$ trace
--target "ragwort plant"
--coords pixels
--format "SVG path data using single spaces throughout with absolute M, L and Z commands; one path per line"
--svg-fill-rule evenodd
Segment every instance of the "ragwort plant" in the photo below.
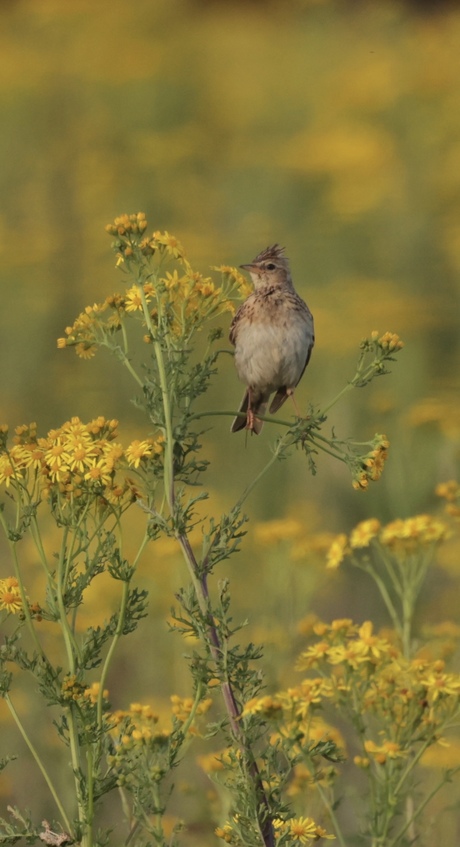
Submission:
M 345 559 L 375 581 L 393 627 L 377 634 L 370 620 L 358 625 L 349 619 L 338 619 L 328 624 L 312 616 L 300 625 L 310 642 L 299 656 L 297 670 L 310 674 L 295 686 L 272 695 L 258 696 L 245 704 L 244 715 L 262 715 L 272 730 L 272 741 L 282 749 L 293 768 L 290 794 L 310 795 L 310 807 L 326 810 L 341 847 L 359 842 L 375 847 L 405 847 L 412 844 L 432 844 L 431 835 L 425 841 L 422 817 L 432 799 L 460 770 L 459 764 L 445 769 L 427 790 L 420 768 L 429 753 L 449 744 L 449 737 L 458 729 L 460 718 L 460 674 L 449 671 L 444 658 L 457 647 L 460 634 L 457 625 L 439 627 L 439 639 L 435 627 L 430 639 L 416 629 L 415 620 L 420 591 L 440 545 L 450 536 L 450 526 L 442 519 L 424 514 L 382 526 L 376 518 L 359 523 L 348 536 L 342 533 L 331 544 L 326 565 L 334 571 Z M 348 741 L 354 748 L 353 765 L 361 771 L 366 789 L 354 811 L 357 829 L 347 835 L 338 810 L 344 790 L 336 764 L 345 745 L 338 732 L 326 723 L 325 714 L 349 723 Z M 454 482 L 438 485 L 438 493 L 448 500 L 447 513 L 458 519 L 459 486 Z M 349 813 L 352 798 L 346 794 Z M 324 758 L 333 760 L 325 767 Z
M 191 532 L 199 522 L 195 506 L 208 495 L 199 487 L 208 462 L 202 456 L 200 421 L 216 414 L 234 416 L 235 410 L 197 411 L 195 402 L 204 394 L 217 370 L 222 333 L 215 320 L 234 310 L 234 303 L 249 293 L 247 282 L 233 267 L 214 268 L 218 281 L 193 270 L 180 243 L 167 232 L 148 235 L 144 214 L 118 217 L 107 229 L 113 240 L 117 266 L 126 281 L 125 290 L 85 309 L 57 343 L 59 348 L 74 347 L 79 356 L 88 360 L 101 348 L 107 348 L 129 372 L 137 389 L 136 405 L 145 412 L 146 432 L 125 447 L 118 439 L 117 422 L 100 417 L 85 424 L 76 417 L 41 437 L 34 424 L 18 427 L 10 440 L 5 426 L 2 431 L 0 470 L 3 502 L 0 520 L 11 554 L 11 574 L 0 584 L 0 606 L 6 624 L 1 649 L 1 691 L 13 719 L 47 785 L 55 805 L 55 822 L 39 824 L 16 807 L 1 822 L 1 841 L 12 844 L 19 838 L 53 844 L 80 843 L 86 847 L 110 842 L 110 830 L 98 831 L 98 809 L 104 796 L 118 787 L 127 827 L 122 837 L 117 831 L 117 843 L 171 845 L 178 843 L 178 830 L 165 834 L 164 817 L 171 788 L 171 776 L 218 689 L 225 707 L 219 719 L 202 730 L 208 737 L 218 734 L 223 744 L 219 778 L 231 795 L 231 820 L 215 830 L 225 842 L 250 847 L 303 844 L 332 836 L 309 816 L 294 817 L 286 788 L 297 759 L 268 737 L 265 716 L 246 707 L 261 692 L 260 648 L 251 643 L 241 648 L 234 640 L 242 625 L 232 621 L 228 579 L 211 580 L 220 564 L 238 550 L 245 528 L 244 502 L 255 485 L 276 462 L 298 449 L 314 473 L 317 454 L 324 451 L 349 466 L 355 488 L 364 489 L 380 476 L 389 444 L 382 434 L 363 444 L 324 433 L 328 410 L 343 393 L 387 372 L 386 365 L 403 345 L 395 335 L 374 333 L 361 344 L 357 372 L 337 398 L 322 409 L 310 407 L 308 417 L 275 421 L 285 432 L 274 441 L 270 458 L 227 513 L 201 520 L 201 545 L 192 545 Z M 147 594 L 136 586 L 136 568 L 141 554 L 161 535 L 175 539 L 182 552 L 190 583 L 177 592 L 172 627 L 200 644 L 188 656 L 194 695 L 189 699 L 172 698 L 171 727 L 161 728 L 151 707 L 133 703 L 126 711 L 111 711 L 106 684 L 119 639 L 133 631 L 147 612 Z M 55 773 L 45 764 L 39 741 L 14 707 L 16 672 L 32 674 L 44 703 L 56 707 L 55 731 L 68 752 L 73 784 L 71 803 Z M 81 626 L 80 616 L 89 586 L 104 572 L 119 586 L 118 608 L 103 625 Z M 26 537 L 32 542 L 47 585 L 41 602 L 29 598 L 22 542 Z M 128 561 L 122 531 L 127 510 L 143 509 L 146 528 L 137 553 Z M 309 746 L 308 756 L 329 762 L 340 757 L 334 742 L 318 739 Z M 61 546 L 50 557 L 43 539 L 43 517 L 52 516 Z M 56 631 L 60 646 L 59 662 L 49 651 L 41 630 L 44 621 Z M 133 352 L 131 330 L 143 339 L 144 357 Z M 205 350 L 197 353 L 197 337 L 207 332 Z

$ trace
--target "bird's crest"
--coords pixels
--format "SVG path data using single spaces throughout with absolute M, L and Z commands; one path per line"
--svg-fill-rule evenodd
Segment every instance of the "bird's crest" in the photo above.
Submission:
M 273 259 L 281 259 L 287 261 L 285 254 L 285 248 L 280 246 L 279 244 L 275 243 L 274 245 L 268 247 L 260 253 L 258 255 L 253 261 L 254 264 L 265 261 Z

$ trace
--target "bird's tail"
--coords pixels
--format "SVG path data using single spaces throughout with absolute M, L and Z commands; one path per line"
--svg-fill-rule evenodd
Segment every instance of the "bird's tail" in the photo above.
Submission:
M 279 388 L 276 393 L 269 408 L 270 414 L 274 413 L 279 410 L 279 409 L 284 403 L 287 399 L 289 395 L 286 386 L 282 386 L 284 387 Z
M 236 432 L 245 428 L 249 429 L 258 435 L 263 427 L 263 422 L 256 415 L 265 415 L 268 400 L 264 396 L 251 400 L 251 404 L 249 407 L 249 390 L 246 390 L 239 408 L 240 414 L 233 421 L 231 428 L 231 432 Z M 248 407 L 252 413 L 252 425 L 248 425 L 248 415 L 247 417 Z
M 232 423 L 231 432 L 236 432 L 246 427 L 247 419 L 247 413 L 249 398 L 249 393 L 247 389 L 240 404 L 239 410 L 242 414 L 235 417 Z

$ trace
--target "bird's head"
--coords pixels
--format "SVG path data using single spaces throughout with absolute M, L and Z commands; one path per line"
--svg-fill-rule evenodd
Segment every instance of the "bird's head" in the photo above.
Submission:
M 251 263 L 240 265 L 241 268 L 248 271 L 250 275 L 256 290 L 261 287 L 268 285 L 273 285 L 281 287 L 292 284 L 291 280 L 288 260 L 284 254 L 284 248 L 276 244 L 261 252 Z

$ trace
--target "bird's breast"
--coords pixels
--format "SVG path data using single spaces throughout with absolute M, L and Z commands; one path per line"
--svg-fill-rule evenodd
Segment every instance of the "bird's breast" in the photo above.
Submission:
M 241 322 L 238 332 L 235 351 L 235 362 L 239 378 L 248 385 L 275 392 L 281 386 L 294 387 L 300 379 L 313 338 L 313 322 L 300 313 L 292 312 L 287 315 L 278 314 L 275 320 L 265 317 Z

